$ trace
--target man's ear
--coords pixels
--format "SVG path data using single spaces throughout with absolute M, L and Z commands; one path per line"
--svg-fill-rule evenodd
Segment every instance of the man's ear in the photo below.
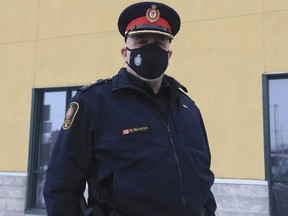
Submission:
M 172 55 L 173 51 L 172 53 L 172 50 L 169 50 L 168 55 L 169 60 L 170 59 Z
M 127 57 L 127 50 L 124 46 L 121 50 L 121 54 L 125 61 L 126 61 Z

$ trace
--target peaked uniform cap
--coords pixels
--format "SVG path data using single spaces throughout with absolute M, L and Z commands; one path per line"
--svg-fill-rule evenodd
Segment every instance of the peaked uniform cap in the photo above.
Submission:
M 118 29 L 121 35 L 124 37 L 142 34 L 158 34 L 163 35 L 171 39 L 177 34 L 180 28 L 181 23 L 180 18 L 177 12 L 172 8 L 162 3 L 156 2 L 141 2 L 128 6 L 120 15 L 118 21 Z

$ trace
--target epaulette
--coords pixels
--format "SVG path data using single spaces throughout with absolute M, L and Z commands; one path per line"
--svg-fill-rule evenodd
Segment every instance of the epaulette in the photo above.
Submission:
M 179 92 L 190 99 L 195 105 L 195 101 L 191 99 L 191 98 L 188 94 L 187 95 L 188 91 L 184 86 L 180 86 L 182 87 L 178 88 Z
M 184 91 L 186 95 L 188 92 L 187 88 L 181 85 L 178 89 L 182 91 L 183 93 Z
M 79 91 L 83 92 L 94 86 L 105 83 L 111 80 L 111 78 L 106 78 L 108 79 L 100 79 L 94 82 L 88 84 L 78 89 Z

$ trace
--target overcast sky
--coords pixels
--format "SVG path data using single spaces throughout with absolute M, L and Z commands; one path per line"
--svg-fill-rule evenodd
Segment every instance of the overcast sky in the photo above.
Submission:
M 288 79 L 277 79 L 275 80 L 270 80 L 269 83 L 269 99 L 270 107 L 269 105 L 270 111 L 270 129 L 271 145 L 272 149 L 277 149 L 277 143 L 279 149 L 279 144 L 283 143 L 286 144 L 286 149 L 288 149 Z M 277 133 L 277 138 L 276 136 Z

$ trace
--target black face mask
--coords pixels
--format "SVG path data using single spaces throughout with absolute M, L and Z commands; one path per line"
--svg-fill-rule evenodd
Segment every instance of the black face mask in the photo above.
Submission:
M 131 49 L 127 48 L 127 50 L 131 51 L 130 59 L 129 63 L 127 63 L 137 74 L 144 78 L 149 79 L 153 79 L 157 78 L 162 75 L 165 71 L 168 65 L 168 55 L 169 51 L 164 50 L 156 45 L 152 43 L 145 46 L 139 48 L 133 49 Z

